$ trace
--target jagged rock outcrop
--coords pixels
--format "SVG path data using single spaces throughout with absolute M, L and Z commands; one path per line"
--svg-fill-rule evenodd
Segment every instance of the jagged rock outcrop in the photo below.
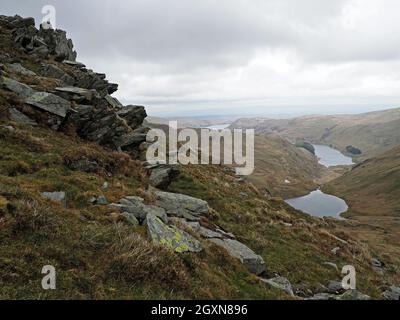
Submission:
M 118 90 L 118 85 L 107 82 L 105 74 L 95 72 L 76 60 L 76 53 L 73 49 L 72 41 L 67 38 L 65 31 L 41 27 L 36 30 L 34 18 L 10 17 L 0 16 L 0 26 L 9 30 L 9 35 L 15 42 L 16 50 L 21 50 L 31 58 L 26 65 L 21 61 L 16 62 L 7 54 L 2 54 L 0 63 L 4 63 L 0 80 L 0 87 L 16 94 L 24 105 L 15 107 L 9 114 L 13 119 L 26 124 L 37 124 L 49 127 L 54 130 L 62 130 L 63 128 L 74 129 L 79 136 L 85 139 L 115 150 L 127 152 L 134 158 L 140 158 L 142 150 L 139 146 L 146 141 L 146 136 L 149 129 L 142 125 L 147 115 L 144 107 L 131 105 L 125 107 L 115 98 L 109 95 Z M 26 67 L 32 63 L 39 64 L 34 71 Z M 39 90 L 30 84 L 38 81 L 42 84 Z M 24 77 L 28 77 L 29 82 L 24 83 Z M 44 91 L 42 86 L 49 86 Z
M 66 32 L 62 30 L 55 30 L 41 26 L 39 30 L 35 28 L 35 22 L 33 18 L 23 18 L 17 15 L 13 17 L 0 16 L 0 25 L 12 31 L 14 37 L 14 41 L 20 45 L 27 52 L 38 55 L 43 58 L 47 58 L 48 54 L 54 56 L 57 61 L 70 60 L 75 61 L 77 55 L 73 48 L 72 40 L 66 38 Z

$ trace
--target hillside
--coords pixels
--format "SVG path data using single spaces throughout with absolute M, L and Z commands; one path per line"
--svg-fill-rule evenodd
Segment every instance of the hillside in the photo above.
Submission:
M 36 29 L 33 18 L 0 16 L 0 108 L 0 299 L 302 299 L 306 298 L 347 300 L 382 299 L 385 291 L 398 282 L 398 271 L 392 260 L 385 258 L 386 267 L 384 275 L 373 266 L 373 259 L 382 259 L 381 254 L 345 231 L 352 223 L 315 218 L 293 210 L 278 199 L 269 199 L 253 185 L 234 175 L 231 169 L 223 166 L 188 166 L 150 165 L 142 158 L 148 145 L 145 107 L 133 105 L 125 106 L 111 96 L 119 86 L 107 81 L 105 74 L 95 72 L 76 60 L 72 42 L 62 30 Z M 357 290 L 344 291 L 336 285 L 342 278 L 340 268 L 351 263 L 357 270 Z M 41 269 L 46 265 L 53 265 L 57 272 L 57 290 L 43 290 Z
M 305 149 L 296 147 L 292 144 L 276 135 L 269 135 L 265 136 L 256 136 L 255 143 L 255 172 L 247 178 L 261 190 L 272 196 L 277 196 L 285 198 L 291 198 L 303 195 L 319 187 L 315 181 L 325 174 L 327 170 L 322 166 L 318 164 L 317 158 L 311 153 Z
M 377 157 L 365 161 L 354 167 L 351 171 L 339 178 L 327 184 L 326 188 L 331 190 L 348 200 L 352 208 L 352 214 L 357 215 L 365 215 L 396 216 L 400 217 L 400 147 L 397 147 Z
M 400 126 L 400 109 L 389 109 L 391 110 L 352 115 L 316 116 L 308 116 L 290 119 L 266 119 L 262 118 L 250 119 L 239 119 L 231 125 L 231 128 L 255 128 L 257 133 L 262 134 L 268 134 L 273 133 L 278 134 L 292 142 L 296 142 L 296 140 L 305 140 L 314 143 L 330 145 L 346 154 L 350 155 L 357 161 L 361 161 L 378 155 L 400 144 L 400 132 L 398 129 Z M 352 154 L 347 151 L 350 146 L 354 147 L 362 151 L 361 155 Z
M 252 175 L 245 178 L 252 183 L 266 195 L 272 197 L 290 198 L 303 195 L 317 188 L 319 180 L 328 176 L 328 170 L 324 167 L 318 164 L 317 158 L 311 153 L 305 149 L 296 147 L 292 144 L 276 135 L 269 135 L 265 136 L 259 135 L 255 135 L 255 148 L 254 152 L 255 160 L 255 169 Z M 158 122 L 153 122 L 152 118 L 146 120 L 148 125 L 155 128 L 161 128 L 167 132 L 165 125 Z
M 352 219 L 358 221 L 359 225 L 351 229 L 351 233 L 358 238 L 362 239 L 376 249 L 389 254 L 400 262 L 400 249 L 398 245 L 398 241 L 400 234 L 400 147 L 396 147 L 380 156 L 366 161 L 353 168 L 350 172 L 324 186 L 325 190 L 345 199 L 350 206 L 350 210 L 346 215 Z

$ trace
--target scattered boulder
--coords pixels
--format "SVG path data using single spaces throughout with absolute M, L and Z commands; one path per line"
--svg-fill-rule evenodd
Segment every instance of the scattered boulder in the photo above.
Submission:
M 178 217 L 185 218 L 191 221 L 198 221 L 202 215 L 208 214 L 209 210 L 208 204 L 206 201 L 188 196 L 179 194 L 157 191 L 155 193 L 156 201 L 156 205 L 165 209 L 168 215 Z
M 147 216 L 147 227 L 148 233 L 153 243 L 162 245 L 172 249 L 176 252 L 180 253 L 191 252 L 198 252 L 202 251 L 202 247 L 199 241 L 195 239 L 190 235 L 184 231 L 179 229 L 174 226 L 169 226 L 165 224 L 162 220 L 154 215 L 151 214 Z
M 271 285 L 271 286 L 284 291 L 291 296 L 294 296 L 293 288 L 289 280 L 286 278 L 278 276 L 279 277 L 277 277 L 270 279 L 261 279 L 263 282 L 268 284 Z
M 158 165 L 150 170 L 150 174 L 149 181 L 150 185 L 160 189 L 166 189 L 172 182 L 175 179 L 179 176 L 180 172 L 179 168 L 176 164 L 175 166 L 169 165 Z
M 400 287 L 392 286 L 382 294 L 386 300 L 393 300 L 397 301 L 400 300 Z
M 42 195 L 44 197 L 51 200 L 59 203 L 64 207 L 68 206 L 67 205 L 65 192 L 43 192 Z
M 257 275 L 259 275 L 265 272 L 265 263 L 262 257 L 256 254 L 249 248 L 242 243 L 232 239 L 216 239 L 214 238 L 209 240 L 219 246 L 227 250 L 230 255 L 240 260 L 241 263 L 251 272 Z

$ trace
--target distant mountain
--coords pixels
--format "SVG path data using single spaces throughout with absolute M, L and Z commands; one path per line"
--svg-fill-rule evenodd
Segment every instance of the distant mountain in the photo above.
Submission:
M 351 156 L 357 161 L 361 161 L 370 158 L 374 157 L 387 151 L 400 144 L 400 108 L 355 115 L 310 116 L 288 119 L 271 119 L 263 118 L 239 119 L 232 124 L 230 128 L 254 128 L 258 134 L 269 134 L 273 133 L 278 134 L 283 137 L 294 143 L 298 140 L 303 140 L 315 143 L 330 145 Z
M 151 126 L 153 124 L 159 124 L 168 125 L 169 121 L 178 121 L 178 127 L 204 128 L 219 125 L 232 123 L 236 118 L 231 117 L 214 119 L 201 119 L 186 117 L 170 117 L 168 118 L 151 116 L 146 118 L 146 123 Z

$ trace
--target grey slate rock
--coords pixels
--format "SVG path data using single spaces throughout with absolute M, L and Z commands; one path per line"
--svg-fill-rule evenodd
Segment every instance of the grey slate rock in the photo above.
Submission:
M 201 226 L 200 225 L 199 231 L 198 231 L 201 236 L 207 239 L 218 238 L 218 239 L 222 239 L 225 237 L 220 233 L 216 232 Z
M 36 73 L 32 71 L 27 69 L 24 67 L 19 63 L 14 63 L 12 64 L 8 64 L 6 65 L 7 69 L 18 74 L 20 74 L 26 76 L 36 76 Z
M 73 86 L 75 82 L 74 78 L 65 72 L 60 68 L 52 64 L 47 64 L 43 63 L 39 71 L 40 76 L 55 78 L 60 80 L 67 85 Z
M 195 239 L 190 235 L 184 231 L 179 229 L 174 226 L 169 226 L 166 224 L 159 218 L 151 214 L 147 216 L 147 228 L 149 236 L 153 243 L 165 246 L 179 253 L 194 252 L 198 252 L 202 251 L 202 247 L 199 241 Z
M 57 93 L 56 94 L 67 100 L 73 100 L 79 103 L 87 102 L 91 102 L 95 95 L 96 95 L 95 91 L 77 87 L 59 87 L 55 88 L 55 89 Z
M 147 116 L 145 109 L 143 106 L 139 106 L 129 105 L 122 108 L 122 109 L 117 112 L 117 115 L 126 120 L 126 121 L 131 128 L 135 129 L 141 125 Z
M 164 165 L 159 165 L 150 170 L 149 183 L 153 186 L 160 189 L 166 189 L 173 181 L 175 179 L 180 175 L 180 171 L 178 166 Z
M 66 207 L 66 196 L 65 192 L 44 192 L 43 191 L 42 196 L 53 201 L 58 202 L 65 207 Z
M 259 275 L 265 271 L 265 263 L 262 257 L 256 254 L 252 250 L 242 243 L 232 239 L 211 239 L 208 240 L 223 248 L 227 250 L 230 255 L 240 260 L 241 263 L 251 272 L 257 275 Z
M 70 109 L 70 102 L 56 95 L 50 93 L 44 92 L 37 92 L 32 95 L 28 97 L 25 101 L 28 104 L 36 107 L 63 118 L 66 117 L 67 113 Z
M 27 116 L 16 109 L 14 108 L 10 108 L 9 112 L 10 120 L 19 123 L 33 126 L 37 126 L 37 123 L 33 120 Z
M 0 79 L 0 83 L 4 88 L 17 94 L 22 98 L 26 98 L 30 96 L 35 92 L 32 88 L 25 84 L 19 82 L 13 79 L 2 76 Z
M 273 278 L 269 279 L 261 279 L 263 282 L 268 284 L 273 287 L 284 291 L 291 296 L 294 296 L 293 289 L 293 288 L 289 280 L 286 278 L 278 276 L 278 277 Z
M 156 205 L 165 209 L 168 215 L 178 217 L 185 218 L 189 220 L 194 221 L 199 220 L 202 215 L 208 214 L 209 210 L 208 204 L 206 201 L 188 196 L 182 194 L 178 194 L 159 191 L 155 192 L 156 201 Z
M 139 226 L 139 222 L 137 218 L 132 214 L 128 212 L 124 212 L 121 214 L 131 225 L 135 226 L 133 227 Z
M 105 99 L 109 104 L 112 107 L 116 109 L 120 109 L 124 107 L 123 106 L 118 100 L 118 99 L 115 98 L 110 95 L 107 94 L 105 97 Z

